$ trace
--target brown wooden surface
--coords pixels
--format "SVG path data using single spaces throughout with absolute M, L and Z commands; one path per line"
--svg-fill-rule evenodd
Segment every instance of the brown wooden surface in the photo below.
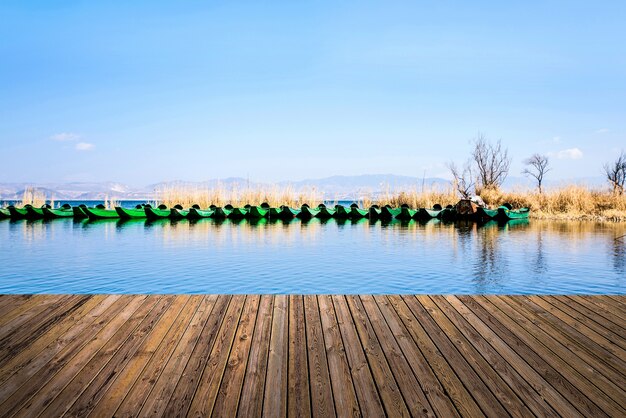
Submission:
M 58 295 L 44 296 L 0 295 L 0 416 L 269 416 L 273 417 L 384 416 L 626 416 L 626 296 L 520 296 L 306 295 L 277 296 L 239 295 Z

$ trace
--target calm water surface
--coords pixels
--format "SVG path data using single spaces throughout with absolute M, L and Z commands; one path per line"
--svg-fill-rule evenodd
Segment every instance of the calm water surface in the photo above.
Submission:
M 626 224 L 533 221 L 507 224 L 443 223 L 438 221 L 401 223 L 318 221 L 266 222 L 168 221 L 157 222 L 135 221 L 75 221 L 70 219 L 49 221 L 0 221 L 0 293 L 366 293 L 549 294 L 559 293 L 626 294 L 626 241 L 616 238 L 626 234 Z

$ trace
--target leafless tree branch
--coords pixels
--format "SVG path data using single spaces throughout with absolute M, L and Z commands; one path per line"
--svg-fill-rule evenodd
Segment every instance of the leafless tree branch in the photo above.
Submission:
M 547 156 L 536 153 L 530 157 L 523 162 L 528 166 L 522 172 L 522 174 L 533 177 L 536 180 L 539 193 L 542 193 L 542 186 L 544 175 L 552 169 L 549 166 L 549 160 Z

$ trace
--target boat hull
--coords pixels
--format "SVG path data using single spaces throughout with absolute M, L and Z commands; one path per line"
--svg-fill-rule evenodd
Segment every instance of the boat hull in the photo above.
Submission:
M 528 208 L 524 208 L 516 210 L 512 210 L 502 207 L 498 208 L 498 219 L 503 220 L 519 220 L 528 219 L 530 211 Z
M 188 216 L 188 218 L 193 219 L 209 218 L 213 216 L 215 212 L 214 210 L 209 210 L 211 209 L 205 210 L 193 208 L 190 208 Z
M 149 207 L 145 207 L 144 210 L 147 218 L 152 220 L 157 219 L 164 219 L 169 217 L 171 213 L 169 209 L 160 209 Z
M 116 219 L 120 217 L 116 210 L 112 209 L 85 208 L 81 208 L 85 213 L 89 219 L 93 220 L 100 219 Z
M 4 208 L 0 208 L 0 219 L 3 219 L 10 218 L 10 213 L 8 209 Z
M 133 209 L 118 207 L 115 208 L 115 209 L 121 219 L 142 219 L 146 218 L 146 214 L 144 209 L 143 208 L 139 209 Z
M 59 209 L 43 208 L 43 217 L 46 219 L 66 218 L 70 218 L 74 217 L 73 209 Z

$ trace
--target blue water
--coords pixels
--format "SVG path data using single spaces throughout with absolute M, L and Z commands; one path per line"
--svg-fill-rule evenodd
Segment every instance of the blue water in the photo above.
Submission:
M 156 222 L 134 221 L 75 221 L 70 219 L 47 221 L 0 221 L 0 293 L 348 293 L 529 294 L 626 294 L 626 243 L 617 237 L 626 234 L 626 225 L 583 222 L 539 222 L 477 225 L 473 223 L 447 224 L 438 221 L 401 223 L 320 221 L 264 222 L 169 221 Z

